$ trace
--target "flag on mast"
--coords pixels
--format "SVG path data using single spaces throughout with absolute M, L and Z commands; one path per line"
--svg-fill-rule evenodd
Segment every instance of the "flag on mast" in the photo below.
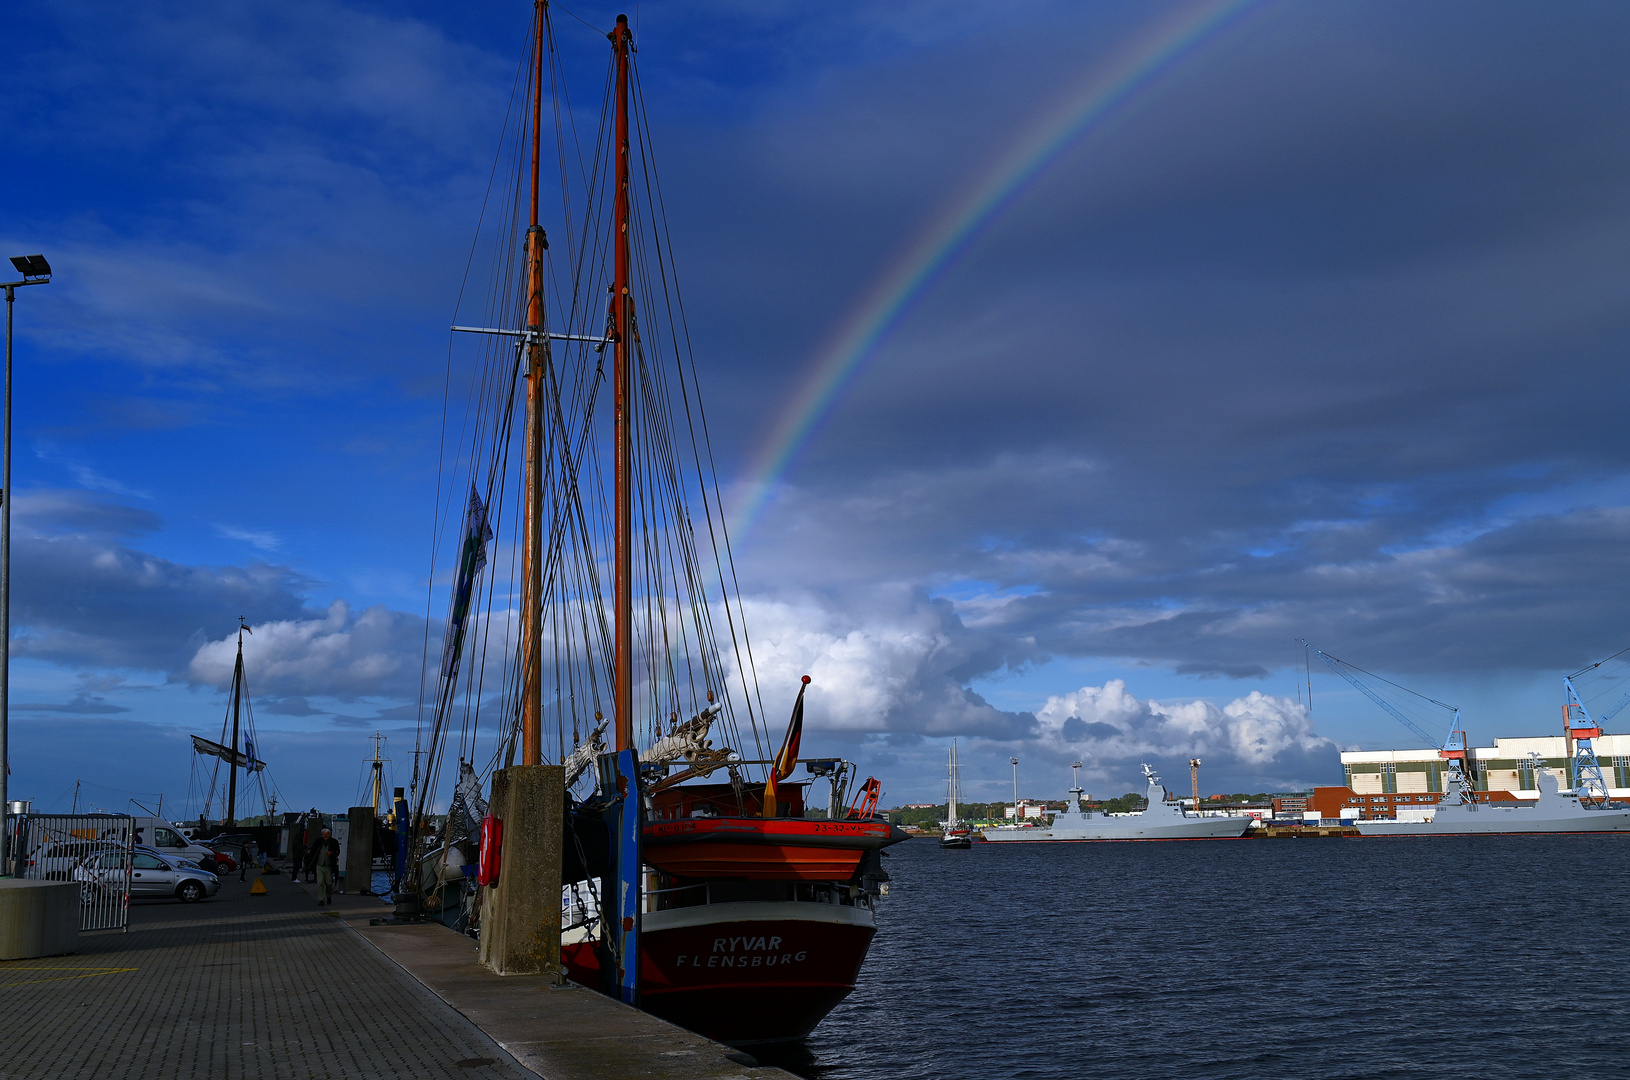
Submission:
M 778 811 L 778 784 L 789 777 L 796 767 L 800 751 L 804 706 L 804 695 L 811 677 L 804 675 L 794 705 L 784 741 L 770 768 L 764 794 L 762 816 L 773 817 Z
M 488 523 L 487 510 L 472 483 L 462 531 L 462 549 L 447 627 L 441 671 L 442 677 L 450 681 L 455 679 L 461 655 L 474 586 L 487 561 L 486 544 L 494 537 Z

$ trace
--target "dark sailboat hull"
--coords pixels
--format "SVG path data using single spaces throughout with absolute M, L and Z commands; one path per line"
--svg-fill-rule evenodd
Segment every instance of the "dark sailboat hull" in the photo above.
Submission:
M 644 914 L 641 933 L 640 1008 L 717 1041 L 742 1046 L 803 1039 L 853 989 L 877 928 L 869 907 L 787 901 L 710 904 Z M 572 980 L 595 989 L 600 985 L 599 966 L 591 943 L 563 946 L 562 954 Z

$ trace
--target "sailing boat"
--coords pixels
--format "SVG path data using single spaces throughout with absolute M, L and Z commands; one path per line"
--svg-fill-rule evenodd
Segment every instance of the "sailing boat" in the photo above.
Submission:
M 953 739 L 948 761 L 948 815 L 940 842 L 941 849 L 969 849 L 972 845 L 972 830 L 958 820 L 959 772 L 956 741 Z
M 229 831 L 235 828 L 238 799 L 238 770 L 243 769 L 247 776 L 261 776 L 261 795 L 269 819 L 277 800 L 265 791 L 264 775 L 265 763 L 256 757 L 252 711 L 249 715 L 247 738 L 244 731 L 245 707 L 247 703 L 243 650 L 245 634 L 253 634 L 242 617 L 237 635 L 237 651 L 227 712 L 223 719 L 222 742 L 212 741 L 196 735 L 191 737 L 195 754 L 219 759 L 205 789 L 213 794 L 219 762 L 227 763 L 229 774 L 222 826 Z M 230 726 L 230 742 L 225 741 L 228 722 Z M 201 824 L 208 814 L 207 802 Z
M 456 553 L 423 773 L 416 771 L 416 821 L 427 817 L 452 729 L 458 728 L 460 788 L 496 765 L 562 763 L 568 789 L 561 958 L 569 977 L 720 1041 L 749 1044 L 800 1039 L 852 990 L 876 929 L 875 904 L 887 879 L 881 853 L 907 835 L 876 813 L 881 784 L 870 777 L 851 794 L 854 765 L 834 758 L 804 760 L 801 749 L 808 675 L 800 682 L 776 753 L 749 638 L 673 261 L 628 20 L 618 15 L 598 139 L 557 132 L 562 194 L 580 183 L 581 228 L 565 218 L 565 259 L 554 263 L 538 209 L 545 110 L 571 125 L 547 2 L 537 0 L 525 81 L 531 98 L 506 159 L 516 163 L 515 204 L 500 211 L 486 326 L 454 326 L 486 344 L 451 470 L 465 513 L 446 551 Z M 506 582 L 487 569 L 487 544 L 508 529 L 516 554 Z M 477 733 L 496 702 L 500 712 L 492 761 L 476 762 Z M 827 783 L 825 817 L 806 811 L 807 787 Z M 557 100 L 545 101 L 545 73 Z

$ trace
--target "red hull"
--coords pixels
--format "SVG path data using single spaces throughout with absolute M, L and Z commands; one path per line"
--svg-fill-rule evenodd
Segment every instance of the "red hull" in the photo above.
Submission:
M 641 932 L 640 1005 L 644 1010 L 710 1038 L 735 1045 L 788 1041 L 805 1037 L 853 988 L 875 931 L 868 911 L 831 905 L 789 904 L 745 904 L 681 910 L 695 920 L 706 910 L 720 920 L 662 928 L 662 913 L 647 914 L 648 928 Z M 572 980 L 598 989 L 599 973 L 591 944 L 564 946 L 562 953 Z M 751 909 L 762 915 L 777 909 L 814 909 L 811 914 L 844 915 L 844 920 L 732 918 L 730 908 Z
M 811 882 L 848 880 L 855 872 L 865 852 L 879 849 L 905 837 L 892 826 L 880 820 L 830 821 L 795 819 L 760 819 L 734 817 L 658 821 L 644 826 L 643 861 L 670 875 L 694 879 L 723 877 Z

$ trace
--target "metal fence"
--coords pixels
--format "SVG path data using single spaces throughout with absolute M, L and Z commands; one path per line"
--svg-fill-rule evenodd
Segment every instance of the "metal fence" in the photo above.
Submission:
M 80 885 L 80 930 L 127 929 L 134 840 L 133 820 L 129 815 L 101 814 L 72 815 L 21 815 L 12 818 L 13 834 L 10 849 L 16 861 L 18 877 L 46 880 L 73 881 Z

